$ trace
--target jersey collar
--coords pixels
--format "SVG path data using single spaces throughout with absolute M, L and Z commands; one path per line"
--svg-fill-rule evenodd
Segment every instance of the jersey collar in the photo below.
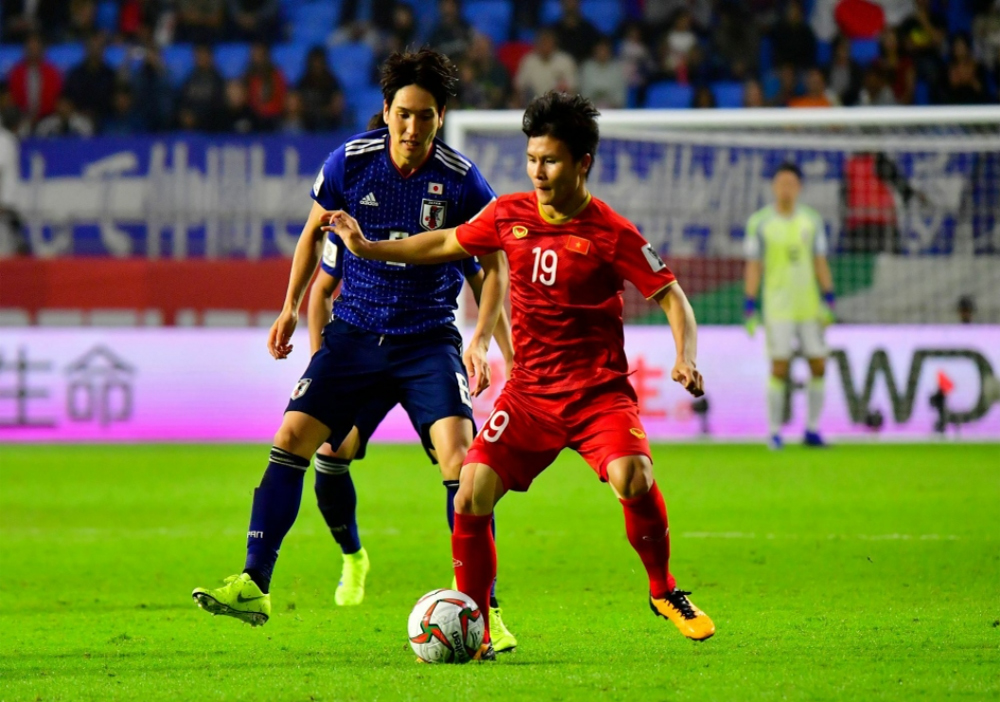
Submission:
M 392 158 L 391 149 L 392 140 L 390 135 L 386 134 L 386 147 L 385 151 L 388 162 L 401 178 L 408 179 L 420 172 L 427 164 L 433 156 L 437 147 L 436 142 L 436 138 L 432 143 L 431 148 L 429 149 L 425 158 L 421 163 L 408 174 L 404 174 Z
M 592 200 L 592 195 L 589 190 L 585 199 L 578 208 L 569 214 L 562 217 L 553 218 L 546 215 L 543 211 L 540 203 L 535 193 L 536 201 L 536 205 L 540 216 L 546 223 L 556 225 L 562 225 L 569 222 L 585 210 Z

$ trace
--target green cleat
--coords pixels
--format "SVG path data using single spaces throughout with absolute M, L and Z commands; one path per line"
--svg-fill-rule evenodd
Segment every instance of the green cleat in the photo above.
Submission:
M 268 621 L 271 609 L 270 594 L 264 594 L 246 573 L 227 577 L 222 587 L 216 589 L 196 588 L 191 594 L 198 606 L 214 615 L 232 616 L 254 627 L 263 625 Z
M 491 642 L 496 653 L 500 654 L 513 652 L 517 645 L 517 639 L 508 629 L 505 625 L 501 617 L 502 611 L 499 607 L 489 609 L 489 618 Z
M 357 553 L 343 555 L 343 565 L 341 578 L 335 593 L 335 603 L 339 606 L 356 606 L 361 604 L 364 598 L 366 577 L 370 568 L 369 558 L 363 547 Z

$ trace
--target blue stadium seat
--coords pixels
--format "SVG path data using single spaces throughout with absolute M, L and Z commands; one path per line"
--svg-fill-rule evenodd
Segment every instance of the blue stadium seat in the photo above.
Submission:
M 541 8 L 539 15 L 539 22 L 541 26 L 557 23 L 562 16 L 562 9 L 560 0 L 545 0 Z
M 310 45 L 320 43 L 325 43 L 329 35 L 338 24 L 341 3 L 330 0 L 320 0 L 303 4 L 296 7 L 290 12 L 291 38 L 292 42 Z
M 179 86 L 185 81 L 192 70 L 194 66 L 194 59 L 191 45 L 185 44 L 176 44 L 164 47 L 161 51 L 164 62 L 169 69 L 171 82 L 175 85 Z
M 832 44 L 829 42 L 818 40 L 816 48 L 816 61 L 819 66 L 828 66 L 832 59 Z
M 377 112 L 382 110 L 384 102 L 380 88 L 371 86 L 352 90 L 347 93 L 347 101 L 354 114 L 356 131 L 360 132 L 365 130 L 368 120 Z
M 689 85 L 684 85 L 674 82 L 665 81 L 652 84 L 648 87 L 645 108 L 689 108 L 692 102 L 693 94 L 693 88 Z
M 301 44 L 283 44 L 272 47 L 272 57 L 274 62 L 281 70 L 290 84 L 297 84 L 304 73 L 306 56 L 309 47 Z
M 463 14 L 465 19 L 477 31 L 491 38 L 495 46 L 509 40 L 512 13 L 512 4 L 506 0 L 470 0 L 464 4 Z
M 950 0 L 947 4 L 946 17 L 947 15 L 948 34 L 952 35 L 964 32 L 972 32 L 973 14 L 972 10 L 969 6 L 968 0 Z
M 22 47 L 17 45 L 0 45 L 0 78 L 5 79 L 13 66 L 21 60 L 23 53 Z
M 615 33 L 622 20 L 622 3 L 618 0 L 583 0 L 580 7 L 582 15 L 588 20 L 602 33 L 610 36 Z
M 101 0 L 97 7 L 96 18 L 96 24 L 98 29 L 110 33 L 117 32 L 119 11 L 117 0 Z
M 743 106 L 744 94 L 744 87 L 741 82 L 733 81 L 723 81 L 712 84 L 711 89 L 716 101 L 717 108 L 738 108 Z
M 82 43 L 54 45 L 47 49 L 46 54 L 47 59 L 58 67 L 64 74 L 78 64 L 84 59 L 85 49 Z
M 229 80 L 241 77 L 245 72 L 249 63 L 250 51 L 249 45 L 245 43 L 228 43 L 216 45 L 214 52 L 215 60 L 218 69 L 225 79 Z
M 761 75 L 766 74 L 772 70 L 773 66 L 773 45 L 769 37 L 762 37 L 759 46 L 759 55 L 758 59 L 759 65 L 759 71 Z
M 346 89 L 360 88 L 369 86 L 373 80 L 374 60 L 373 52 L 368 45 L 360 43 L 334 45 L 327 50 L 329 64 L 331 68 Z
M 866 66 L 879 57 L 879 43 L 877 39 L 856 39 L 851 41 L 851 48 L 850 53 L 852 59 L 862 66 Z
M 112 68 L 116 69 L 120 68 L 127 58 L 128 50 L 124 45 L 116 45 L 108 46 L 105 50 L 104 56 L 105 60 Z
M 930 85 L 925 81 L 917 81 L 915 86 L 914 97 L 914 105 L 930 105 Z

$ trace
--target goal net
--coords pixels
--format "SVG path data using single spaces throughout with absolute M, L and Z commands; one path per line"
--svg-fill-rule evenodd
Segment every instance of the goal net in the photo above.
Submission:
M 800 202 L 817 210 L 825 222 L 838 298 L 837 315 L 842 321 L 861 323 L 935 323 L 958 321 L 959 300 L 972 301 L 975 321 L 1000 323 L 1000 106 L 953 108 L 865 108 L 814 110 L 608 111 L 600 117 L 601 141 L 589 185 L 592 192 L 636 224 L 676 271 L 702 323 L 733 324 L 742 320 L 743 231 L 749 215 L 771 201 L 771 176 L 778 165 L 791 160 L 805 174 Z M 475 162 L 499 194 L 530 189 L 525 170 L 525 138 L 520 131 L 522 112 L 455 112 L 449 113 L 446 123 L 448 141 Z M 627 323 L 663 323 L 663 314 L 629 287 L 626 292 Z

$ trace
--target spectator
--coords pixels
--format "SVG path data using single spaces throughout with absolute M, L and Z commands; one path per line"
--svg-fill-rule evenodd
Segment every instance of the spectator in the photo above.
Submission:
M 100 126 L 105 118 L 110 114 L 116 79 L 114 70 L 104 61 L 104 51 L 105 45 L 103 37 L 95 33 L 87 41 L 85 59 L 69 72 L 66 78 L 63 94 L 70 98 L 74 105 L 95 124 Z
M 926 202 L 926 196 L 915 190 L 893 161 L 883 153 L 867 152 L 856 152 L 846 157 L 843 168 L 842 196 L 844 219 L 844 234 L 841 246 L 842 251 L 856 253 L 871 253 L 887 251 L 902 253 L 903 249 L 898 220 L 896 191 L 904 208 L 915 195 L 922 202 Z
M 70 0 L 70 20 L 65 39 L 69 41 L 86 41 L 98 31 L 96 26 L 97 8 L 95 0 Z M 110 94 L 108 98 L 110 103 Z
M 912 58 L 901 51 L 899 42 L 895 30 L 888 28 L 883 31 L 880 41 L 880 56 L 877 62 L 893 92 L 896 103 L 906 105 L 913 103 L 916 84 L 916 71 Z
M 11 94 L 8 82 L 0 79 L 0 125 L 7 129 L 16 136 L 22 136 L 22 124 L 25 123 L 22 117 L 22 113 L 15 103 Z
M 594 48 L 593 57 L 584 62 L 580 76 L 580 93 L 593 101 L 598 108 L 609 108 L 613 109 L 624 108 L 626 103 L 625 65 L 614 57 L 611 41 L 606 38 L 601 38 Z
M 837 96 L 842 105 L 856 105 L 861 84 L 862 73 L 860 68 L 851 57 L 850 50 L 850 42 L 846 37 L 838 35 L 833 42 L 831 63 L 827 70 L 827 81 L 830 88 Z
M 576 91 L 578 83 L 577 66 L 572 56 L 557 49 L 557 39 L 552 29 L 543 29 L 538 32 L 534 49 L 523 57 L 515 81 L 515 86 L 522 106 L 527 104 L 530 100 L 551 90 L 570 92 Z
M 977 59 L 984 64 L 985 68 L 994 75 L 994 80 L 1000 77 L 1000 23 L 1000 3 L 992 2 L 978 13 L 973 20 L 974 54 Z
M 946 20 L 941 14 L 932 12 L 929 0 L 914 0 L 914 12 L 901 23 L 898 29 L 904 52 L 912 57 L 915 65 L 917 78 L 931 85 L 937 85 L 943 72 L 941 56 L 943 52 L 946 33 Z
M 884 70 L 877 63 L 873 63 L 865 70 L 862 87 L 859 93 L 858 104 L 864 106 L 892 106 L 897 104 L 893 91 L 886 79 Z
M 633 90 L 639 90 L 645 86 L 649 77 L 655 70 L 655 63 L 650 52 L 643 39 L 641 26 L 635 23 L 629 23 L 625 28 L 619 51 L 619 56 L 624 65 L 627 87 Z
M 361 42 L 365 43 L 376 53 L 381 52 L 384 36 L 392 30 L 395 3 L 388 0 L 344 0 L 342 6 L 337 28 L 331 36 L 330 43 L 335 44 Z
M 77 111 L 71 99 L 65 96 L 58 98 L 55 112 L 40 121 L 34 131 L 34 135 L 39 138 L 46 138 L 66 136 L 89 137 L 93 135 L 94 131 L 93 124 L 89 118 Z
M 799 69 L 806 69 L 816 64 L 816 38 L 810 26 L 804 22 L 801 6 L 797 0 L 792 0 L 786 7 L 784 19 L 776 25 L 772 31 L 773 55 L 776 64 L 788 63 Z
M 216 66 L 211 45 L 199 44 L 194 47 L 194 67 L 186 79 L 180 90 L 178 100 L 179 108 L 191 122 L 186 128 L 201 131 L 216 131 L 220 128 L 219 119 L 225 100 L 225 81 Z
M 316 46 L 309 51 L 306 62 L 306 69 L 297 89 L 302 103 L 303 117 L 305 128 L 311 131 L 323 131 L 338 128 L 343 124 L 345 105 L 344 96 L 341 85 L 328 66 L 326 53 L 322 47 Z
M 227 0 L 227 7 L 234 34 L 237 40 L 255 42 L 271 42 L 276 38 L 280 30 L 279 0 Z
M 301 135 L 306 131 L 305 122 L 303 114 L 303 103 L 299 94 L 295 91 L 290 91 L 287 96 L 284 113 L 279 128 L 280 133 L 287 135 Z
M 873 39 L 879 36 L 886 26 L 886 17 L 883 8 L 878 4 L 869 0 L 841 0 L 837 3 L 834 13 L 835 20 L 840 34 L 852 40 L 857 39 Z
M 466 55 L 469 65 L 473 68 L 476 80 L 483 92 L 483 96 L 485 100 L 484 109 L 502 109 L 507 107 L 510 93 L 510 77 L 506 70 L 496 57 L 490 38 L 482 34 L 474 34 Z
M 790 100 L 788 106 L 793 108 L 814 107 L 832 107 L 840 104 L 835 93 L 827 87 L 826 81 L 823 71 L 818 68 L 809 68 L 805 74 L 805 94 Z
M 10 71 L 8 79 L 13 102 L 28 121 L 29 129 L 37 124 L 39 120 L 55 112 L 57 101 L 62 89 L 62 78 L 58 69 L 45 58 L 44 46 L 40 34 L 31 34 L 25 42 L 23 58 Z
M 950 56 L 943 84 L 939 92 L 942 103 L 955 105 L 984 103 L 989 100 L 986 88 L 987 80 L 985 69 L 974 58 L 971 51 L 971 42 L 968 34 L 960 33 L 952 38 Z
M 693 73 L 691 69 L 696 60 L 697 37 L 693 30 L 693 21 L 691 13 L 686 10 L 681 10 L 677 15 L 669 32 L 665 35 L 660 48 L 660 67 L 663 72 L 663 77 L 674 79 L 682 83 L 689 83 Z
M 385 37 L 382 47 L 381 56 L 377 62 L 379 66 L 391 53 L 404 51 L 408 48 L 411 48 L 415 40 L 417 31 L 415 15 L 413 9 L 409 4 L 402 2 L 396 2 L 393 7 L 392 18 L 392 23 L 388 31 L 384 33 Z
M 596 44 L 602 38 L 600 32 L 580 13 L 579 0 L 561 0 L 562 10 L 562 16 L 553 26 L 559 48 L 573 57 L 576 62 L 580 63 L 589 58 Z
M 284 75 L 272 62 L 269 46 L 259 42 L 252 45 L 248 70 L 244 78 L 247 90 L 247 102 L 256 117 L 258 130 L 272 131 L 276 128 L 283 113 L 287 87 Z
M 257 130 L 257 119 L 255 114 L 248 104 L 247 91 L 242 81 L 235 79 L 226 82 L 226 108 L 223 114 L 224 131 L 240 134 L 248 134 Z
M 169 72 L 156 45 L 151 40 L 143 48 L 135 49 L 134 54 L 142 58 L 136 67 L 134 60 L 128 60 L 123 64 L 124 74 L 132 94 L 137 117 L 142 126 L 142 132 L 152 132 L 165 131 L 171 127 L 173 112 L 173 91 Z
M 712 55 L 721 73 L 731 80 L 743 80 L 757 73 L 757 60 L 760 40 L 754 20 L 744 5 L 735 3 L 725 3 L 719 10 L 718 21 L 711 38 Z
M 14 133 L 8 130 L 6 123 L 0 121 L 0 259 L 16 255 L 25 255 L 31 252 L 21 228 L 21 218 L 18 209 L 18 186 L 20 174 L 19 142 Z
M 102 126 L 102 134 L 106 136 L 131 136 L 142 132 L 143 128 L 142 120 L 135 109 L 132 94 L 126 86 L 116 89 L 112 99 L 112 111 Z
M 715 97 L 711 89 L 706 85 L 700 85 L 695 90 L 692 100 L 691 108 L 702 109 L 712 109 L 717 107 Z
M 155 37 L 159 44 L 172 43 L 174 36 L 175 14 L 170 0 L 122 0 L 118 16 L 118 31 L 126 40 L 143 43 Z
M 776 93 L 769 101 L 769 106 L 776 107 L 788 107 L 790 101 L 795 98 L 798 85 L 798 76 L 795 68 L 791 63 L 786 63 L 779 66 L 776 72 L 778 83 L 778 89 Z
M 760 83 L 757 79 L 751 78 L 744 82 L 743 107 L 748 108 L 760 108 L 767 107 L 763 89 Z
M 466 21 L 462 17 L 458 0 L 438 0 L 438 20 L 432 29 L 428 38 L 428 45 L 456 60 L 464 55 L 472 43 L 473 31 Z
M 694 25 L 704 31 L 710 28 L 712 24 L 712 0 L 644 0 L 643 7 L 643 23 L 649 29 L 651 36 L 657 36 L 662 34 L 670 28 L 679 12 L 686 12 L 691 15 Z
M 455 98 L 455 105 L 460 109 L 489 109 L 487 105 L 488 99 L 485 89 L 479 81 L 475 67 L 468 59 L 461 61 L 458 66 L 459 81 L 457 94 Z
M 62 41 L 69 22 L 69 3 L 64 0 L 4 0 L 0 5 L 0 34 L 4 42 L 18 43 L 28 40 L 31 35 L 38 34 L 47 41 Z
M 176 37 L 178 41 L 185 42 L 213 44 L 221 40 L 224 35 L 225 5 L 223 0 L 176 0 Z

